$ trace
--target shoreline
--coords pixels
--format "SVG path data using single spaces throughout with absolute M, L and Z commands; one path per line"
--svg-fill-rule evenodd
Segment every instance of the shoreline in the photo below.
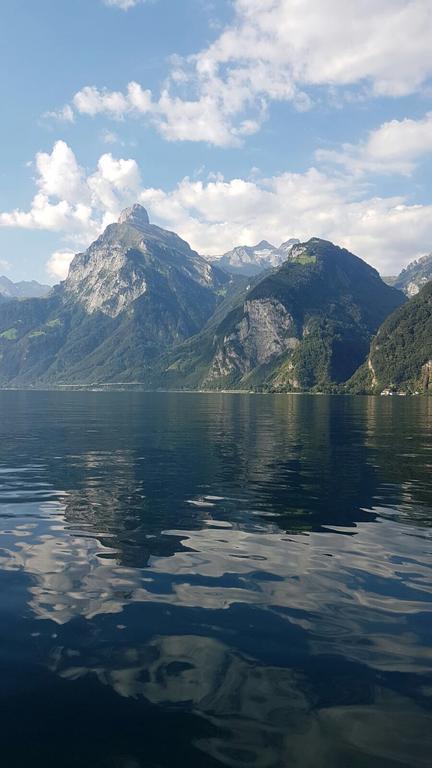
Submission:
M 206 394 L 213 395 L 220 394 L 284 396 L 348 397 L 360 397 L 399 398 L 403 397 L 410 398 L 415 397 L 428 396 L 428 392 L 421 392 L 409 393 L 405 392 L 383 393 L 366 393 L 295 391 L 279 392 L 236 389 L 147 389 L 138 384 L 119 384 L 113 383 L 111 384 L 62 385 L 52 386 L 28 386 L 24 387 L 0 386 L 0 392 L 12 391 L 17 392 L 91 392 L 95 393 L 112 392 L 130 392 L 150 394 Z

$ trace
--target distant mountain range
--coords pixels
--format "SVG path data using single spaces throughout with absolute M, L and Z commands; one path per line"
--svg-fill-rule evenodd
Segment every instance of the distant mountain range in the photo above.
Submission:
M 280 266 L 287 258 L 293 246 L 300 241 L 293 238 L 281 244 L 278 248 L 264 240 L 254 246 L 238 246 L 223 255 L 219 257 L 209 257 L 209 261 L 213 264 L 224 269 L 230 273 L 248 276 L 255 276 L 267 270 Z
M 0 276 L 0 300 L 19 299 L 46 296 L 51 289 L 51 286 L 41 284 L 36 281 L 22 281 L 15 283 L 5 276 Z
M 316 237 L 303 244 L 292 240 L 277 248 L 264 241 L 254 248 L 237 248 L 211 264 L 174 233 L 150 224 L 146 210 L 138 205 L 128 209 L 87 250 L 74 257 L 67 279 L 44 296 L 18 301 L 4 298 L 0 305 L 0 386 L 107 386 L 123 384 L 165 389 L 256 389 L 266 391 L 363 392 L 432 390 L 432 282 L 409 301 L 402 291 L 386 284 L 372 267 L 348 251 Z M 427 277 L 428 260 L 423 258 L 405 270 L 402 287 Z
M 412 262 L 396 277 L 383 278 L 389 284 L 403 291 L 409 297 L 415 296 L 432 278 L 432 252 Z

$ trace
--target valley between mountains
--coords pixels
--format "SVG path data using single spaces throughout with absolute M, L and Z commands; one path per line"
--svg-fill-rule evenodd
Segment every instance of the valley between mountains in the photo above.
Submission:
M 0 387 L 39 387 L 135 385 L 148 389 L 226 389 L 289 392 L 415 393 L 432 391 L 432 256 L 414 263 L 397 278 L 382 279 L 376 270 L 347 250 L 315 237 L 303 244 L 292 238 L 277 248 L 264 240 L 254 248 L 237 248 L 218 259 L 205 259 L 177 235 L 152 224 L 145 209 L 137 204 L 122 213 L 85 252 L 75 255 L 66 280 L 51 290 L 32 285 L 33 296 L 3 294 L 0 286 Z

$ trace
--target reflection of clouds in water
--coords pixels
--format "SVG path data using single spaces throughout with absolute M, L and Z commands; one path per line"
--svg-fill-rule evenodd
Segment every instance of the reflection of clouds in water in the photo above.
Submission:
M 430 559 L 430 535 L 389 520 L 359 524 L 348 536 L 336 530 L 291 537 L 272 527 L 258 533 L 209 522 L 204 529 L 196 531 L 170 531 L 164 535 L 175 540 L 178 550 L 173 555 L 152 557 L 147 568 L 125 568 L 115 562 L 115 550 L 102 545 L 96 538 L 75 534 L 63 526 L 61 508 L 50 505 L 50 519 L 34 519 L 31 538 L 26 538 L 19 520 L 0 552 L 0 568 L 4 570 L 19 569 L 31 577 L 29 605 L 35 617 L 65 624 L 77 616 L 91 619 L 100 614 L 119 613 L 130 603 L 158 603 L 171 606 L 212 610 L 226 609 L 238 603 L 271 611 L 305 631 L 310 650 L 315 653 L 339 653 L 377 669 L 420 672 L 429 669 L 432 661 L 432 650 L 415 630 L 415 617 L 431 611 L 432 573 L 427 564 Z
M 235 654 L 223 643 L 211 638 L 185 635 L 155 638 L 144 646 L 121 646 L 97 649 L 94 655 L 85 649 L 85 665 L 81 654 L 70 649 L 60 649 L 51 657 L 50 667 L 62 677 L 73 681 L 91 673 L 123 697 L 144 698 L 154 705 L 186 709 L 208 720 L 217 730 L 216 735 L 198 740 L 196 746 L 225 765 L 234 767 L 271 768 L 288 765 L 294 768 L 314 768 L 320 755 L 319 765 L 337 764 L 331 760 L 345 759 L 344 765 L 349 765 L 354 750 L 374 759 L 396 760 L 398 765 L 422 768 L 428 765 L 426 758 L 415 758 L 416 753 L 427 755 L 432 747 L 429 717 L 407 699 L 384 689 L 376 690 L 374 705 L 368 699 L 369 692 L 366 684 L 363 699 L 353 706 L 328 707 L 314 702 L 314 694 L 305 675 L 293 670 L 272 666 L 258 666 L 254 659 Z
M 61 506 L 52 504 L 41 511 L 50 517 L 49 521 L 43 517 L 36 517 L 32 523 L 14 524 L 13 530 L 2 535 L 3 546 L 0 550 L 0 571 L 20 571 L 31 577 L 31 585 L 28 589 L 29 595 L 29 605 L 36 619 L 48 619 L 62 625 L 79 616 L 91 619 L 99 614 L 120 613 L 131 588 L 136 588 L 137 576 L 132 570 L 130 580 L 128 569 L 117 567 L 110 561 L 99 560 L 111 551 L 94 538 L 72 535 L 65 529 Z M 22 534 L 31 531 L 31 539 L 24 538 Z

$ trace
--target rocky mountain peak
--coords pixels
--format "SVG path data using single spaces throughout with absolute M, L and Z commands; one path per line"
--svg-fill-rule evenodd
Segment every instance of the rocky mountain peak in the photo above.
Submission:
M 137 203 L 132 206 L 124 209 L 121 214 L 118 220 L 118 224 L 128 224 L 138 228 L 149 225 L 150 222 L 148 214 L 145 208 Z
M 262 250 L 267 249 L 272 250 L 276 250 L 274 246 L 267 241 L 265 240 L 261 240 L 254 248 L 254 250 Z
M 291 238 L 286 241 L 285 241 L 280 245 L 278 250 L 283 253 L 289 253 L 293 247 L 294 246 L 299 244 L 300 240 L 297 238 Z

